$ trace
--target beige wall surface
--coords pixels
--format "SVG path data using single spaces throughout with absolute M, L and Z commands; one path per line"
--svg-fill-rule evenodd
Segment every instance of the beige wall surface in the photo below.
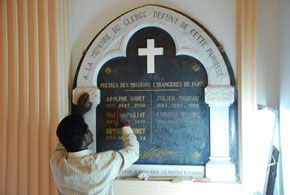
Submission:
M 278 17 L 278 1 L 266 0 L 259 0 L 257 8 L 257 49 L 256 47 L 257 55 L 257 67 L 256 71 L 257 93 L 257 103 L 260 104 L 269 106 L 276 109 L 278 108 L 279 96 L 279 64 L 278 60 L 279 56 L 279 52 Z
M 290 25 L 289 21 L 290 15 L 290 0 L 279 0 L 275 1 L 267 0 L 258 0 L 257 17 L 257 68 L 256 72 L 257 92 L 257 103 L 260 104 L 269 106 L 275 109 L 280 109 L 280 126 L 281 146 L 280 161 L 282 160 L 280 171 L 277 182 L 280 186 L 277 185 L 276 194 L 290 194 L 290 187 L 286 185 L 283 186 L 283 181 L 285 185 L 290 182 L 289 174 L 284 174 L 289 172 L 290 156 L 289 150 L 290 146 L 288 141 L 290 136 L 289 131 L 290 127 L 289 123 L 290 113 L 290 90 L 289 85 L 290 81 L 289 77 L 290 71 L 290 41 L 289 37 L 290 31 Z
M 279 39 L 279 59 L 278 61 L 280 66 L 280 70 L 279 74 L 280 80 L 279 86 L 280 94 L 279 104 L 280 110 L 280 123 L 281 141 L 282 151 L 281 149 L 282 168 L 281 172 L 283 172 L 284 194 L 290 194 L 290 185 L 286 185 L 290 183 L 290 175 L 288 174 L 290 171 L 290 144 L 289 140 L 290 136 L 290 121 L 289 123 L 290 115 L 290 89 L 289 85 L 290 81 L 290 38 L 289 39 L 290 31 L 290 25 L 289 21 L 290 15 L 290 0 L 280 0 L 279 6 L 278 17 L 278 23 L 279 29 L 278 33 Z

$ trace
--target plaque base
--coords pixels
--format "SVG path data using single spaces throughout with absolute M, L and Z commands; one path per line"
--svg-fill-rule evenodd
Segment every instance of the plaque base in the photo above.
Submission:
M 210 162 L 206 164 L 206 177 L 210 179 L 211 181 L 234 182 L 236 181 L 235 172 L 235 166 L 233 163 L 229 162 L 224 163 L 218 162 L 219 163 L 212 162 Z
M 123 171 L 121 175 L 119 176 L 125 176 L 123 177 L 130 176 L 136 176 L 140 174 L 141 173 L 145 174 L 150 177 L 163 176 L 189 176 L 195 178 L 203 178 L 204 176 L 204 166 L 193 166 L 165 165 L 143 165 L 139 164 L 137 165 L 133 165 L 127 169 Z

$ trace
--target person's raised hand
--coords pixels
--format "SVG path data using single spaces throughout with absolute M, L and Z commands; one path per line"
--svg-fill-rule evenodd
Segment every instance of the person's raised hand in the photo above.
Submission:
M 81 95 L 78 100 L 77 109 L 77 113 L 84 115 L 86 113 L 90 110 L 93 104 L 91 103 L 93 102 L 89 102 L 89 97 L 90 97 L 88 93 L 85 93 Z
M 116 120 L 117 120 L 116 126 L 124 127 L 122 126 L 127 125 L 129 124 L 128 115 L 128 113 L 124 110 L 126 109 L 122 109 L 118 108 L 117 111 L 117 116 Z

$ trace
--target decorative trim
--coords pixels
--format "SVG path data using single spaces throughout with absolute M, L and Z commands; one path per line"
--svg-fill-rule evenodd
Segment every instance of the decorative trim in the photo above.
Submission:
M 221 104 L 226 104 L 228 105 L 234 102 L 234 88 L 228 85 L 229 86 L 209 86 L 205 88 L 205 101 L 206 103 L 211 105 L 216 104 L 220 105 Z
M 249 145 L 248 140 L 243 138 L 252 137 L 252 114 L 255 109 L 256 103 L 256 81 L 255 77 L 256 73 L 256 38 L 257 0 L 236 0 L 236 47 L 237 69 L 237 86 L 239 97 L 239 134 L 242 136 L 239 136 L 240 150 L 241 178 L 243 182 L 247 181 L 246 184 L 242 184 L 245 186 L 250 184 L 252 180 L 252 176 L 246 173 L 248 170 L 253 168 L 251 163 L 252 159 L 249 155 L 249 151 L 251 147 L 246 147 Z
M 126 55 L 126 46 L 132 35 L 133 34 L 144 27 L 153 26 L 163 29 L 171 35 L 176 45 L 176 55 L 180 55 L 184 54 L 192 56 L 198 59 L 204 66 L 207 72 L 209 85 L 213 84 L 224 85 L 229 85 L 230 81 L 229 74 L 224 60 L 219 49 L 214 41 L 198 22 L 196 22 L 172 9 L 154 5 L 148 5 L 134 9 L 119 17 L 113 21 L 101 31 L 89 46 L 80 66 L 76 86 L 94 86 L 97 82 L 97 76 L 104 63 L 113 58 Z M 177 18 L 176 22 L 168 22 L 156 16 L 156 10 L 166 13 Z M 135 23 L 128 23 L 128 19 L 132 15 L 139 15 L 139 20 Z M 196 39 L 197 34 L 203 39 Z M 107 74 L 111 73 L 108 69 Z M 184 37 L 181 39 L 177 37 Z M 182 26 L 186 24 L 186 27 Z

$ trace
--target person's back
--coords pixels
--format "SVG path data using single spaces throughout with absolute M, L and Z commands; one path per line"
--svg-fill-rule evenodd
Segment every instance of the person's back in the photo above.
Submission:
M 134 163 L 139 158 L 139 144 L 128 122 L 127 116 L 119 117 L 122 128 L 124 148 L 118 151 L 109 151 L 97 153 L 87 149 L 87 146 L 93 142 L 91 133 L 87 125 L 84 121 L 82 114 L 72 114 L 63 119 L 59 125 L 57 130 L 57 134 L 61 143 L 58 144 L 55 151 L 52 156 L 50 162 L 54 177 L 57 184 L 59 193 L 62 194 L 113 194 L 112 180 L 120 174 L 125 169 Z M 88 105 L 88 99 L 87 97 L 83 104 L 84 105 Z

